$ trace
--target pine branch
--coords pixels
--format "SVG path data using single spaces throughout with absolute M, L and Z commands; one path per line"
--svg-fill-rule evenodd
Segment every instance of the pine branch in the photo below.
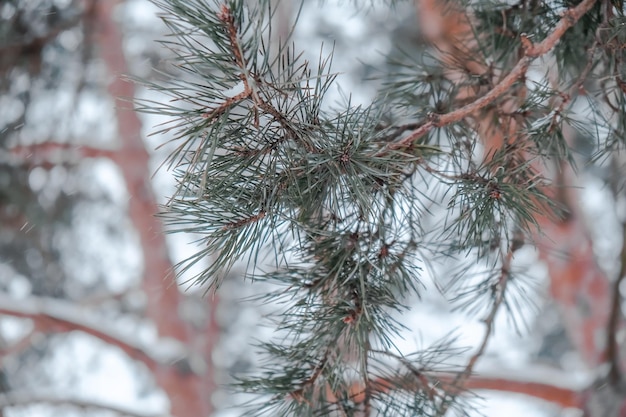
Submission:
M 464 371 L 460 374 L 456 383 L 462 386 L 464 381 L 471 375 L 477 362 L 485 351 L 490 337 L 493 333 L 495 320 L 497 314 L 505 298 L 505 294 L 510 275 L 511 262 L 513 257 L 514 248 L 512 248 L 503 256 L 500 276 L 493 288 L 494 298 L 492 307 L 484 321 L 486 328 L 484 336 L 478 349 L 468 362 Z
M 159 132 L 174 131 L 174 140 L 181 141 L 170 159 L 180 186 L 164 217 L 179 230 L 196 233 L 204 247 L 185 262 L 184 270 L 216 252 L 216 261 L 197 276 L 197 283 L 219 284 L 216 273 L 243 259 L 256 269 L 248 275 L 276 286 L 277 290 L 260 298 L 283 308 L 274 319 L 282 337 L 262 346 L 271 360 L 258 376 L 241 380 L 240 389 L 262 396 L 254 415 L 348 415 L 416 411 L 442 415 L 458 404 L 460 394 L 471 384 L 476 365 L 487 349 L 501 306 L 510 307 L 511 290 L 521 285 L 510 276 L 513 255 L 542 220 L 543 213 L 555 207 L 542 165 L 551 158 L 572 162 L 563 131 L 572 97 L 547 87 L 526 88 L 528 68 L 536 59 L 560 48 L 597 2 L 586 0 L 557 16 L 549 9 L 529 12 L 524 24 L 536 17 L 540 27 L 527 36 L 519 27 L 506 27 L 496 35 L 510 37 L 508 46 L 489 45 L 489 36 L 463 39 L 454 51 L 483 54 L 488 66 L 478 59 L 464 66 L 444 58 L 442 70 L 390 84 L 404 104 L 426 122 L 410 124 L 392 100 L 361 108 L 325 109 L 322 98 L 333 80 L 321 59 L 317 75 L 312 76 L 307 63 L 297 64 L 299 55 L 281 46 L 275 63 L 267 62 L 270 55 L 262 41 L 268 23 L 266 4 L 248 9 L 239 1 L 215 3 L 214 8 L 202 4 L 202 13 L 178 0 L 168 0 L 174 17 L 167 21 L 178 40 L 171 43 L 181 66 L 189 77 L 168 87 L 152 86 L 182 105 L 145 106 L 144 110 L 176 117 L 174 125 Z M 392 350 L 392 335 L 399 335 L 402 326 L 391 313 L 405 310 L 407 297 L 420 294 L 416 249 L 426 246 L 420 218 L 426 200 L 445 209 L 441 238 L 431 250 L 437 256 L 452 256 L 464 252 L 477 255 L 479 262 L 498 264 L 477 284 L 461 283 L 465 309 L 477 308 L 487 295 L 491 301 L 485 319 L 485 335 L 463 369 L 443 385 L 429 379 L 418 360 L 415 365 L 396 358 L 410 375 L 392 375 L 382 368 L 372 344 Z M 401 391 L 403 377 L 412 378 L 419 387 L 414 396 L 396 402 L 379 397 L 378 380 L 393 381 Z M 573 86 L 579 88 L 594 68 L 593 54 Z M 483 139 L 488 156 L 477 162 L 477 135 Z M 470 274 L 463 269 L 450 280 L 452 287 Z M 266 250 L 274 253 L 274 263 L 265 267 Z M 452 350 L 447 345 L 429 359 Z M 530 36 L 538 36 L 544 40 L 533 44 Z M 439 127 L 441 134 L 424 136 Z
M 390 144 L 387 149 L 397 149 L 408 146 L 427 133 L 434 129 L 446 126 L 462 120 L 474 114 L 479 110 L 485 108 L 511 89 L 516 82 L 523 80 L 527 70 L 533 60 L 544 55 L 553 49 L 557 43 L 565 33 L 571 27 L 594 6 L 597 0 L 584 0 L 579 5 L 564 12 L 560 21 L 549 35 L 538 44 L 534 44 L 525 36 L 521 36 L 524 55 L 504 78 L 497 83 L 489 92 L 470 103 L 456 110 L 443 114 L 430 113 L 428 121 L 400 140 Z

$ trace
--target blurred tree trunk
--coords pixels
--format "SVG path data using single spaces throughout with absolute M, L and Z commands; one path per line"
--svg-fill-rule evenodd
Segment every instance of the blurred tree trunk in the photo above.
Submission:
M 116 108 L 120 146 L 116 162 L 122 171 L 130 197 L 129 202 L 129 215 L 139 235 L 144 267 L 143 286 L 147 299 L 146 317 L 154 323 L 161 338 L 171 338 L 191 349 L 192 332 L 188 324 L 180 316 L 180 303 L 181 295 L 175 282 L 174 271 L 169 255 L 162 224 L 156 215 L 159 211 L 152 188 L 149 156 L 141 135 L 141 123 L 136 113 L 118 101 Z M 205 373 L 209 366 L 199 370 L 194 365 L 192 355 L 197 355 L 201 352 L 190 352 L 189 356 L 174 364 L 162 364 L 153 371 L 155 379 L 171 400 L 171 413 L 178 417 L 211 416 L 211 393 L 203 381 L 212 377 Z M 115 77 L 109 85 L 110 95 L 117 99 L 134 98 L 134 85 L 121 77 L 129 73 L 124 56 L 122 35 L 115 22 L 113 13 L 116 3 L 112 1 L 97 1 L 97 11 L 98 43 L 110 77 Z M 218 336 L 206 334 L 207 338 Z

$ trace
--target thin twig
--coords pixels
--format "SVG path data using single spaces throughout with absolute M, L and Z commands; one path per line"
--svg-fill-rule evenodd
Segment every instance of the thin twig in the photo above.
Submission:
M 371 350 L 371 345 L 369 340 L 366 340 L 365 345 L 366 345 L 363 354 L 363 375 L 365 388 L 364 391 L 364 408 L 363 413 L 364 417 L 370 417 L 372 411 L 371 402 L 372 388 L 368 370 L 369 366 L 369 353 Z
M 321 374 L 324 368 L 328 362 L 328 358 L 330 354 L 330 347 L 328 347 L 319 363 L 315 367 L 311 376 L 302 383 L 300 388 L 293 391 L 288 395 L 298 402 L 306 402 L 309 406 L 314 407 L 306 398 L 304 394 L 305 390 L 309 387 L 314 385 Z
M 224 231 L 241 228 L 242 227 L 259 221 L 266 216 L 266 212 L 262 209 L 258 214 L 224 225 L 221 230 Z
M 232 97 L 228 98 L 221 104 L 215 108 L 209 110 L 203 114 L 203 117 L 213 119 L 226 112 L 226 110 L 235 104 L 252 97 L 253 93 L 249 83 L 246 65 L 239 43 L 237 35 L 237 28 L 235 24 L 234 18 L 229 7 L 223 4 L 217 16 L 226 26 L 231 50 L 236 64 L 242 72 L 239 76 L 243 83 L 244 91 Z
M 216 108 L 205 113 L 204 117 L 209 118 L 215 117 L 226 111 L 226 109 L 236 103 L 249 99 L 253 101 L 256 107 L 254 111 L 260 110 L 273 117 L 288 134 L 287 137 L 297 139 L 299 135 L 289 121 L 282 113 L 260 96 L 258 88 L 254 86 L 261 83 L 259 77 L 253 72 L 248 71 L 239 40 L 237 35 L 238 29 L 231 11 L 228 6 L 222 5 L 218 14 L 218 18 L 225 24 L 229 39 L 231 50 L 234 56 L 235 62 L 241 71 L 239 76 L 243 83 L 244 91 L 226 101 Z M 306 141 L 301 141 L 308 151 L 313 152 L 316 150 Z M 255 124 L 258 128 L 258 114 L 255 114 Z
M 232 97 L 227 98 L 223 103 L 214 108 L 203 113 L 202 117 L 206 119 L 210 119 L 212 120 L 220 116 L 226 112 L 229 108 L 238 103 L 250 97 L 251 92 L 247 89 L 242 92 Z
M 506 290 L 510 275 L 511 262 L 514 253 L 513 249 L 509 249 L 506 254 L 502 256 L 502 264 L 497 282 L 493 286 L 494 294 L 494 298 L 492 306 L 484 322 L 486 328 L 481 342 L 476 352 L 470 358 L 465 368 L 453 381 L 452 386 L 457 388 L 453 391 L 453 395 L 457 394 L 457 390 L 463 389 L 468 379 L 472 376 L 475 366 L 484 353 L 494 329 L 495 319 L 500 308 L 503 303 Z M 444 416 L 452 402 L 443 402 L 438 415 Z
M 235 24 L 234 17 L 231 12 L 230 8 L 226 5 L 222 3 L 218 17 L 226 26 L 228 34 L 229 40 L 236 64 L 241 70 L 240 78 L 244 84 L 245 91 L 250 92 L 251 90 L 247 76 L 247 70 L 246 65 L 237 35 L 237 28 Z
M 476 364 L 479 358 L 484 354 L 490 337 L 493 332 L 495 322 L 495 318 L 503 301 L 510 275 L 510 270 L 513 251 L 509 250 L 504 257 L 503 262 L 498 280 L 494 287 L 495 295 L 492 307 L 488 315 L 484 320 L 486 328 L 480 347 L 470 359 L 464 371 L 457 377 L 457 382 L 462 383 L 471 375 Z

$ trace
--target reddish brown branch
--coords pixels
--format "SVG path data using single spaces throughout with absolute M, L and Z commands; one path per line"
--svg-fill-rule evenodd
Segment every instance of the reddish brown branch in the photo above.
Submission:
M 572 388 L 561 387 L 544 382 L 519 380 L 511 378 L 494 377 L 473 375 L 466 380 L 463 390 L 489 390 L 520 394 L 550 402 L 564 408 L 582 408 L 586 391 Z M 395 391 L 402 391 L 413 392 L 422 391 L 430 396 L 435 382 L 431 383 L 427 380 L 437 381 L 438 385 L 454 384 L 456 376 L 449 374 L 431 374 L 423 373 L 421 378 L 417 378 L 412 374 L 406 377 L 380 377 L 371 381 L 371 388 L 373 392 L 388 393 Z M 357 395 L 364 390 L 362 384 L 354 384 L 350 391 Z M 512 370 L 511 374 L 516 373 Z
M 197 335 L 200 340 L 200 344 L 202 347 L 202 356 L 206 364 L 206 369 L 205 376 L 202 380 L 202 390 L 206 393 L 215 393 L 218 389 L 218 384 L 214 376 L 217 375 L 217 368 L 218 364 L 214 361 L 214 352 L 219 342 L 219 338 L 221 331 L 220 325 L 217 318 L 220 300 L 215 290 L 202 301 L 206 308 L 207 319 L 205 325 L 201 330 L 201 334 Z M 208 398 L 208 407 L 213 410 L 213 405 L 212 398 Z
M 582 408 L 583 397 L 582 393 L 576 390 L 554 386 L 546 383 L 523 381 L 518 381 L 510 379 L 498 378 L 491 378 L 478 376 L 474 376 L 466 380 L 465 389 L 478 390 L 482 389 L 521 394 L 553 403 L 565 408 Z
M 247 70 L 238 38 L 237 33 L 237 28 L 235 24 L 234 17 L 230 9 L 226 4 L 221 4 L 220 11 L 218 14 L 218 18 L 225 24 L 236 65 L 242 70 L 240 77 L 244 84 L 246 93 L 251 91 L 247 77 Z
M 435 128 L 442 127 L 459 121 L 474 114 L 478 111 L 486 107 L 511 89 L 516 82 L 522 80 L 529 66 L 533 60 L 551 51 L 566 31 L 570 28 L 585 14 L 593 7 L 597 0 L 585 0 L 577 6 L 564 12 L 561 19 L 551 33 L 541 43 L 533 44 L 527 37 L 522 37 L 524 55 L 507 75 L 488 92 L 470 103 L 458 109 L 445 114 L 432 114 L 429 120 L 406 137 L 389 145 L 389 149 L 398 149 L 409 145 L 417 139 Z
M 44 142 L 39 144 L 15 146 L 7 150 L 12 161 L 22 164 L 36 166 L 48 164 L 58 164 L 75 162 L 85 158 L 105 158 L 115 160 L 118 155 L 118 151 L 73 144 L 68 143 L 50 142 Z
M 64 301 L 31 297 L 27 299 L 17 300 L 9 296 L 0 294 L 0 314 L 29 319 L 33 321 L 37 330 L 45 332 L 63 332 L 80 331 L 119 348 L 132 358 L 144 363 L 149 369 L 153 370 L 162 365 L 140 345 L 124 337 L 112 328 L 107 328 L 102 321 L 89 315 L 84 309 L 76 308 Z
M 622 377 L 620 351 L 617 339 L 618 328 L 622 319 L 621 304 L 622 299 L 621 295 L 620 286 L 623 281 L 626 274 L 626 221 L 622 225 L 623 242 L 620 257 L 621 264 L 619 274 L 612 287 L 611 304 L 607 329 L 607 360 L 610 366 L 608 378 L 611 383 L 616 387 L 621 381 Z
M 235 62 L 241 71 L 239 76 L 243 83 L 244 91 L 233 97 L 227 100 L 214 110 L 207 112 L 205 117 L 213 117 L 217 114 L 221 114 L 234 103 L 247 99 L 252 99 L 256 106 L 255 110 L 255 125 L 259 126 L 257 108 L 269 115 L 273 117 L 292 138 L 299 136 L 282 113 L 260 96 L 258 91 L 253 86 L 249 79 L 250 75 L 247 68 L 240 42 L 237 35 L 238 30 L 231 11 L 226 5 L 222 5 L 218 17 L 226 26 L 226 30 L 229 36 L 230 48 L 233 54 Z M 310 144 L 303 142 L 304 146 L 310 151 L 314 151 Z M 260 83 L 259 78 L 255 82 Z M 255 78 L 253 73 L 252 78 Z
M 225 29 L 228 34 L 231 52 L 232 51 L 235 63 L 241 71 L 239 78 L 243 81 L 244 91 L 232 97 L 228 98 L 221 104 L 205 113 L 203 117 L 212 119 L 224 113 L 229 108 L 235 104 L 250 98 L 256 97 L 252 89 L 248 80 L 248 74 L 245 62 L 237 34 L 237 29 L 234 18 L 230 9 L 227 5 L 222 4 L 217 16 L 225 25 Z
M 235 104 L 241 101 L 250 97 L 251 91 L 246 89 L 246 90 L 232 97 L 228 98 L 221 104 L 215 108 L 211 110 L 204 113 L 201 117 L 208 119 L 213 119 L 225 113 L 227 109 L 231 107 Z
M 456 110 L 442 115 L 434 114 L 430 115 L 430 120 L 401 140 L 393 143 L 389 147 L 392 149 L 398 149 L 409 145 L 417 139 L 435 128 L 442 127 L 459 121 L 471 115 L 485 107 L 510 90 L 514 83 L 521 79 L 532 61 L 529 57 L 523 57 L 515 66 L 508 75 L 499 82 L 494 88 L 484 95 L 472 102 Z

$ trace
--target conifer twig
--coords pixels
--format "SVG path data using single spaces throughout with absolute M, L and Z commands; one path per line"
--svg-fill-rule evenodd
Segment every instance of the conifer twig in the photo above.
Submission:
M 261 210 L 255 215 L 236 221 L 227 224 L 222 227 L 222 230 L 227 230 L 236 229 L 249 224 L 254 223 L 264 218 L 266 214 L 265 210 Z
M 314 385 L 321 374 L 325 366 L 327 365 L 330 352 L 330 347 L 326 349 L 326 350 L 321 360 L 315 367 L 312 374 L 303 382 L 299 388 L 289 393 L 289 396 L 298 402 L 303 402 L 307 403 L 311 408 L 313 406 L 306 398 L 304 394 L 305 390 L 309 387 Z
M 241 45 L 237 35 L 238 31 L 232 12 L 226 4 L 222 4 L 217 15 L 220 20 L 226 25 L 226 30 L 228 34 L 230 48 L 233 54 L 235 63 L 241 71 L 240 78 L 243 84 L 244 90 L 240 93 L 227 99 L 220 105 L 216 108 L 206 112 L 203 117 L 208 118 L 213 118 L 221 115 L 231 106 L 244 100 L 249 99 L 254 103 L 255 121 L 257 128 L 259 124 L 258 108 L 278 122 L 283 129 L 287 132 L 289 137 L 294 139 L 298 138 L 298 134 L 285 115 L 266 100 L 262 98 L 256 84 L 262 82 L 258 74 L 248 71 L 248 63 L 245 61 Z M 305 147 L 310 151 L 315 150 L 306 141 L 302 141 Z

